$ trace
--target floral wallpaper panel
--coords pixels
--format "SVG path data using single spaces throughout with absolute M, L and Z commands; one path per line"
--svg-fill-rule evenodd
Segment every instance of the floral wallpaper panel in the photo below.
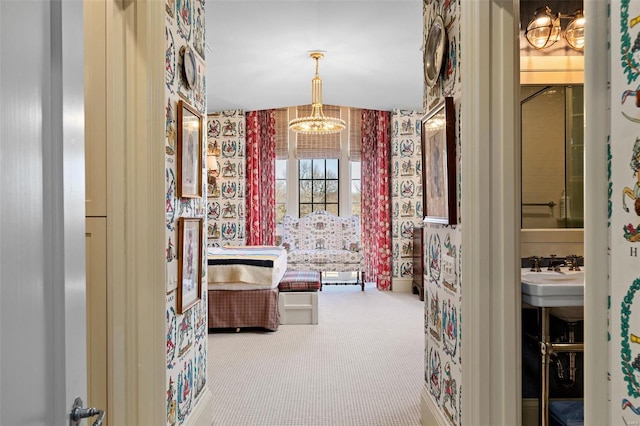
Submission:
M 411 279 L 413 275 L 413 229 L 417 226 L 422 226 L 423 211 L 422 206 L 422 168 L 421 131 L 421 119 L 424 113 L 404 110 L 393 110 L 391 120 L 391 181 L 392 247 L 392 278 L 406 278 Z
M 217 164 L 217 172 L 208 171 L 207 184 L 207 192 L 208 196 L 207 209 L 208 226 L 207 231 L 207 246 L 211 247 L 220 246 L 231 246 L 246 245 L 246 224 L 245 220 L 246 202 L 246 154 L 245 113 L 240 110 L 230 110 L 207 115 L 207 155 L 213 155 Z
M 637 424 L 640 419 L 640 334 L 640 305 L 636 304 L 640 297 L 640 258 L 637 254 L 640 250 L 640 99 L 639 93 L 640 75 L 640 28 L 634 24 L 640 20 L 640 3 L 628 0 L 615 0 L 610 3 L 610 54 L 611 72 L 610 77 L 611 115 L 610 140 L 601 142 L 609 149 L 609 184 L 610 310 L 609 347 L 610 407 L 610 424 Z
M 180 217 L 203 218 L 206 227 L 206 206 L 205 171 L 203 167 L 203 198 L 178 198 L 176 177 L 178 124 L 177 111 L 179 99 L 186 102 L 202 115 L 204 124 L 206 120 L 206 68 L 203 49 L 205 36 L 204 15 L 204 0 L 165 0 L 165 180 L 166 200 L 165 204 L 166 314 L 166 361 L 167 365 L 166 396 L 167 424 L 171 426 L 186 424 L 205 386 L 206 376 L 207 330 L 207 293 L 203 291 L 200 301 L 182 314 L 177 314 L 178 270 L 177 266 L 179 251 L 177 224 Z M 192 88 L 186 83 L 182 66 L 182 56 L 186 48 L 193 50 L 196 58 L 196 78 Z M 202 281 L 206 284 L 206 251 L 202 247 Z M 204 151 L 202 164 L 206 164 Z
M 461 245 L 462 225 L 450 226 L 425 222 L 424 227 L 424 260 L 425 330 L 425 382 L 433 403 L 439 408 L 439 415 L 453 426 L 461 425 L 462 389 L 461 340 L 462 326 L 461 322 L 462 314 Z M 433 0 L 424 2 L 424 27 L 425 35 L 437 15 L 442 16 L 447 32 L 447 55 L 444 59 L 440 76 L 432 88 L 425 83 L 424 106 L 427 113 L 445 96 L 453 97 L 456 114 L 457 183 L 458 223 L 460 223 L 460 207 L 463 201 L 460 197 L 460 147 L 462 142 L 460 138 L 461 84 L 460 65 L 460 0 Z

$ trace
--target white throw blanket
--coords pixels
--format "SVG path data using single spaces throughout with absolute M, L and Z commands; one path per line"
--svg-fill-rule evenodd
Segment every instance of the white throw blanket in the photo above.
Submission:
M 234 246 L 236 247 L 209 248 L 207 257 L 208 271 L 208 284 L 213 284 L 218 289 L 220 284 L 232 284 L 232 288 L 239 287 L 247 288 L 237 284 L 250 284 L 254 288 L 272 288 L 277 286 L 286 271 L 287 263 L 287 253 L 282 247 L 272 246 Z

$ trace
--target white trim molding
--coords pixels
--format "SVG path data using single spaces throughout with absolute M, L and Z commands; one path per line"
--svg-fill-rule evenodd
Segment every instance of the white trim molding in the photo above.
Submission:
M 185 423 L 188 426 L 210 426 L 214 424 L 214 416 L 211 414 L 214 412 L 213 403 L 213 396 L 207 384 L 202 391 L 202 394 L 199 399 L 187 420 Z
M 412 293 L 413 289 L 413 278 L 404 278 L 392 277 L 392 283 L 391 287 L 393 292 Z
M 605 242 L 609 241 L 608 214 L 607 139 L 609 135 L 609 93 L 608 89 L 610 53 L 608 49 L 608 3 L 597 0 L 585 0 L 584 6 L 589 12 L 589 20 L 585 30 L 585 81 L 584 92 L 585 106 L 585 161 L 584 170 L 585 174 L 584 197 L 585 202 L 584 235 L 584 251 L 585 263 L 589 266 L 585 269 L 584 322 L 584 371 L 590 372 L 584 376 L 584 415 L 585 425 L 609 424 L 609 385 L 608 377 L 609 344 L 607 338 L 608 326 L 609 262 L 608 246 Z
M 156 142 L 164 139 L 164 45 L 165 23 L 163 2 L 147 1 L 131 2 L 119 0 L 107 3 L 106 25 L 107 49 L 107 138 L 108 178 L 107 195 L 108 321 L 109 378 L 110 424 L 166 424 L 165 390 L 166 386 L 165 294 L 164 219 L 164 146 Z
M 504 424 L 517 425 L 521 423 L 520 300 L 519 278 L 520 230 L 519 123 L 516 92 L 519 88 L 518 23 L 518 2 L 511 0 L 474 0 L 461 2 L 461 42 L 462 46 L 461 75 L 464 96 L 461 107 L 461 180 L 462 266 L 464 293 L 462 299 L 462 424 Z
M 442 416 L 442 412 L 438 406 L 434 403 L 430 396 L 426 383 L 425 383 L 421 391 L 421 424 L 427 426 L 448 426 L 449 422 Z

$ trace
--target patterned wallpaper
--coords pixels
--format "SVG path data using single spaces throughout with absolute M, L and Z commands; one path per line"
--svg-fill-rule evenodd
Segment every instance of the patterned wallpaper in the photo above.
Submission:
M 610 403 L 609 408 L 610 424 L 638 424 L 640 413 L 640 339 L 640 307 L 636 306 L 640 288 L 639 246 L 640 238 L 640 94 L 639 90 L 640 64 L 640 26 L 635 25 L 640 17 L 640 2 L 628 0 L 612 0 L 610 6 L 610 105 L 611 111 L 610 140 L 601 142 L 609 147 L 609 201 L 610 305 L 609 351 Z
M 440 413 L 451 425 L 461 425 L 461 380 L 462 374 L 460 337 L 462 332 L 461 327 L 462 283 L 460 278 L 461 264 L 461 225 L 449 226 L 432 223 L 424 223 L 424 253 L 425 335 L 425 381 L 433 402 L 439 409 Z M 460 0 L 426 0 L 424 4 L 424 26 L 425 36 L 436 16 L 442 16 L 447 33 L 448 42 L 447 55 L 439 78 L 434 87 L 429 87 L 425 82 L 424 108 L 427 113 L 445 96 L 453 97 L 456 114 L 456 146 L 458 161 L 457 181 L 458 193 L 458 223 L 460 223 L 460 116 L 461 83 L 460 70 Z
M 415 226 L 422 226 L 422 156 L 420 133 L 423 113 L 397 109 L 392 111 L 391 122 L 392 129 L 391 170 L 391 188 L 392 240 L 393 278 L 406 278 L 411 279 L 413 275 L 413 230 Z
M 165 62 L 166 135 L 165 139 L 166 221 L 166 258 L 167 262 L 166 285 L 166 360 L 167 364 L 166 393 L 167 425 L 182 425 L 189 417 L 206 383 L 207 331 L 207 292 L 202 292 L 202 299 L 183 314 L 177 315 L 178 260 L 177 227 L 178 219 L 182 217 L 205 218 L 206 195 L 201 198 L 178 198 L 176 193 L 177 109 L 179 100 L 183 100 L 202 114 L 204 125 L 206 109 L 205 52 L 204 0 L 165 0 L 166 19 L 165 36 L 166 41 Z M 187 45 L 195 52 L 196 64 L 196 76 L 193 89 L 186 84 L 182 67 L 182 49 Z M 203 247 L 202 257 L 203 261 L 202 288 L 206 288 L 205 252 Z
M 207 118 L 207 155 L 213 155 L 217 162 L 217 172 L 208 177 L 207 188 L 207 217 L 208 221 L 207 234 L 207 247 L 230 245 L 234 246 L 245 245 L 246 239 L 245 219 L 246 203 L 246 181 L 245 176 L 246 164 L 245 113 L 241 110 L 232 110 L 209 114 Z
M 460 390 L 462 373 L 460 328 L 461 320 L 460 243 L 461 235 L 460 228 L 447 228 L 428 222 L 425 226 L 425 266 L 424 270 L 425 296 L 425 378 L 431 396 L 446 418 L 454 425 L 460 425 L 461 394 Z

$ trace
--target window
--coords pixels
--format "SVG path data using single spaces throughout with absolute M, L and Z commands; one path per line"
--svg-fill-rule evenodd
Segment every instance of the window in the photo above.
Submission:
M 275 196 L 276 204 L 275 217 L 276 223 L 281 224 L 286 213 L 287 209 L 287 159 L 283 160 L 276 160 L 275 165 Z
M 275 218 L 277 224 L 281 224 L 285 214 L 304 216 L 314 211 L 326 210 L 336 215 L 361 214 L 361 110 L 356 108 L 334 107 L 325 105 L 325 112 L 332 116 L 347 118 L 349 131 L 320 137 L 311 135 L 297 134 L 288 131 L 288 122 L 290 118 L 310 114 L 310 106 L 305 106 L 282 108 L 276 110 L 276 182 Z
M 351 181 L 351 189 L 350 193 L 351 197 L 351 214 L 361 216 L 361 161 L 350 161 Z
M 339 216 L 339 184 L 338 159 L 305 159 L 299 161 L 299 216 L 302 217 L 314 211 L 325 210 Z

